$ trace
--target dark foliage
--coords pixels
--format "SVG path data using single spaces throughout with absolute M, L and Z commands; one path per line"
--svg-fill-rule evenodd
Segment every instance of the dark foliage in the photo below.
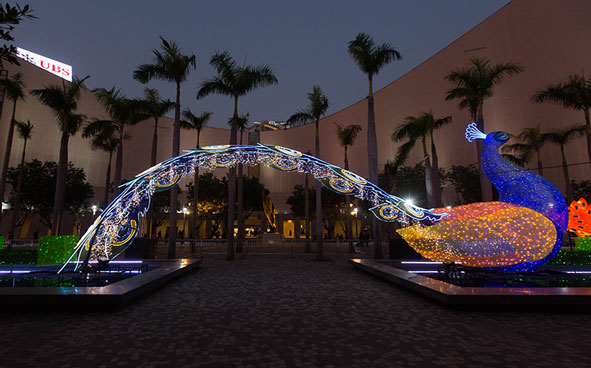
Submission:
M 458 200 L 457 204 L 467 204 L 481 201 L 481 191 L 479 175 L 477 164 L 472 164 L 467 166 L 457 165 L 453 165 L 450 170 L 446 175 L 446 182 L 454 187 L 457 195 Z
M 32 19 L 37 18 L 32 15 L 32 11 L 28 4 L 22 7 L 17 4 L 14 7 L 9 4 L 0 5 L 0 39 L 9 42 L 15 40 L 11 33 L 14 29 L 14 26 L 20 24 L 20 22 L 26 19 Z M 15 56 L 16 48 L 14 45 L 10 45 L 4 44 L 0 49 L 0 67 L 3 67 L 3 62 L 5 61 L 11 64 L 19 65 L 17 57 Z
M 25 163 L 25 172 L 22 186 L 21 203 L 17 225 L 21 225 L 29 213 L 34 212 L 39 214 L 43 225 L 50 228 L 52 211 L 54 204 L 54 195 L 56 182 L 57 164 L 52 161 L 42 162 L 36 159 Z M 77 219 L 82 218 L 89 206 L 88 200 L 94 196 L 93 187 L 86 180 L 86 176 L 83 169 L 75 167 L 69 162 L 66 174 L 66 183 L 64 209 Z M 21 166 L 8 168 L 7 182 L 12 186 L 10 202 L 14 201 L 16 186 Z

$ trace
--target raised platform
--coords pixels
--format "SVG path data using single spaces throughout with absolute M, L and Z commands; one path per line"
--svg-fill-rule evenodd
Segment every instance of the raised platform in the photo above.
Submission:
M 141 274 L 101 287 L 0 287 L 0 309 L 12 309 L 29 306 L 52 306 L 84 308 L 94 308 L 119 307 L 133 300 L 159 289 L 162 285 L 195 269 L 201 264 L 202 258 L 188 258 L 173 260 L 149 260 L 150 263 L 158 263 L 158 267 Z
M 424 276 L 401 268 L 401 261 L 384 261 L 364 259 L 351 259 L 350 262 L 358 269 L 413 291 L 447 305 L 459 306 L 466 305 L 507 305 L 519 306 L 568 305 L 587 306 L 591 305 L 591 287 L 462 287 Z M 422 271 L 429 271 L 423 264 Z

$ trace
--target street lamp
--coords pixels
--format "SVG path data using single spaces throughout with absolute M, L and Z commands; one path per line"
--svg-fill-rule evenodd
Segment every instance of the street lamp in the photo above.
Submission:
M 183 207 L 183 239 L 184 237 L 186 226 L 186 215 L 190 213 L 186 207 Z
M 358 230 L 357 220 L 358 208 L 354 208 L 351 212 L 351 215 L 354 216 L 355 216 L 355 230 L 359 231 Z M 359 237 L 359 232 L 357 233 L 358 237 Z

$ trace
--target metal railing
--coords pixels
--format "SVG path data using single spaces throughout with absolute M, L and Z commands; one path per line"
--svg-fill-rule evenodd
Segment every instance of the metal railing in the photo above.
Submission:
M 37 249 L 39 245 L 39 240 L 31 239 L 13 239 L 11 240 L 5 240 L 4 244 L 4 248 L 7 249 Z
M 297 253 L 304 253 L 305 249 L 306 239 L 283 239 L 280 243 L 276 242 L 267 242 L 262 239 L 244 239 L 240 244 L 236 238 L 234 242 L 235 251 L 246 256 L 259 254 L 260 255 L 267 254 L 288 255 L 293 256 Z M 344 257 L 350 258 L 354 257 L 359 258 L 364 258 L 373 257 L 375 248 L 373 242 L 364 242 L 357 239 L 346 240 L 330 239 L 323 239 L 324 254 L 338 257 L 339 258 Z M 175 253 L 177 257 L 189 257 L 193 255 L 220 254 L 226 254 L 227 250 L 227 239 L 185 239 L 183 240 L 177 240 L 176 245 Z M 168 254 L 168 242 L 160 239 L 157 249 L 157 258 L 167 258 Z M 315 252 L 316 240 L 309 240 L 312 253 Z M 382 242 L 383 251 L 387 251 L 386 242 Z

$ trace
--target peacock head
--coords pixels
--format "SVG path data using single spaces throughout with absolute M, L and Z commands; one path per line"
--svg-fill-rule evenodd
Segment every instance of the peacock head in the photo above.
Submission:
M 472 122 L 474 123 L 469 124 L 466 130 L 466 138 L 470 143 L 476 139 L 483 139 L 486 143 L 495 145 L 499 146 L 504 144 L 509 140 L 510 136 L 507 132 L 499 131 L 489 133 L 488 135 L 480 131 L 477 127 L 476 123 Z

